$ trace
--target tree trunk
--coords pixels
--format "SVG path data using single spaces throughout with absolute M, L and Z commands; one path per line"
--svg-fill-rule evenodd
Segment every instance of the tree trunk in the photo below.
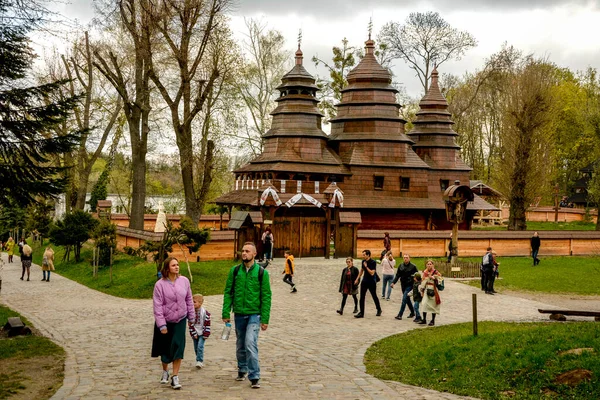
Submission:
M 186 214 L 196 226 L 198 224 L 201 212 L 197 202 L 194 181 L 194 172 L 193 151 L 191 127 L 182 127 L 179 128 L 179 132 L 177 136 L 177 143 L 179 150 L 180 162 L 186 209 Z
M 509 196 L 510 204 L 510 213 L 509 217 L 508 230 L 516 230 L 518 231 L 527 229 L 526 217 L 526 213 L 528 206 L 527 201 L 528 197 L 526 193 L 526 186 L 528 181 L 528 177 L 530 160 L 530 151 L 532 143 L 531 136 L 533 133 L 533 129 L 520 129 L 516 154 L 520 158 L 515 164 L 511 179 L 512 183 L 511 191 Z
M 207 140 L 207 146 L 206 157 L 204 161 L 204 169 L 202 186 L 199 194 L 197 199 L 197 203 L 199 210 L 203 210 L 209 190 L 213 179 L 214 159 L 214 142 L 211 140 Z

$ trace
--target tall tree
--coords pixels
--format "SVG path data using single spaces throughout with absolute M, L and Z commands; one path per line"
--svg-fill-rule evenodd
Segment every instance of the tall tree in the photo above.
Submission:
M 132 173 L 131 209 L 129 227 L 134 229 L 143 230 L 144 222 L 144 212 L 146 189 L 146 158 L 148 150 L 148 138 L 150 130 L 149 121 L 149 116 L 151 109 L 150 97 L 151 91 L 150 79 L 151 73 L 151 41 L 154 36 L 151 8 L 151 0 L 114 0 L 117 6 L 119 22 L 131 41 L 127 49 L 121 49 L 125 53 L 130 52 L 133 59 L 133 65 L 129 65 L 126 61 L 128 54 L 122 54 L 108 46 L 104 48 L 99 47 L 94 50 L 95 59 L 94 65 L 116 89 L 123 102 L 123 108 L 127 121 L 130 140 Z M 130 69 L 133 76 L 127 76 Z M 125 40 L 118 41 L 123 44 Z
M 262 136 L 271 128 L 271 120 L 270 113 L 275 107 L 276 88 L 281 82 L 281 78 L 286 72 L 286 66 L 290 55 L 284 50 L 285 40 L 283 36 L 279 31 L 267 28 L 266 24 L 253 19 L 246 19 L 246 38 L 241 45 L 244 56 L 238 83 L 235 86 L 244 106 L 250 117 L 242 126 L 246 136 L 242 138 L 254 157 L 262 152 Z
M 546 61 L 529 56 L 521 58 L 507 74 L 504 87 L 504 107 L 501 137 L 500 159 L 498 165 L 499 184 L 510 201 L 508 230 L 526 230 L 526 211 L 533 199 L 551 183 L 551 166 L 547 161 L 552 159 L 552 147 L 545 145 L 552 139 L 552 116 L 555 109 L 553 90 L 557 83 L 557 68 Z
M 207 146 L 203 163 L 205 167 L 202 174 L 205 178 L 200 188 L 196 186 L 194 169 L 193 122 L 202 110 L 209 96 L 214 94 L 213 87 L 223 66 L 218 52 L 210 53 L 211 49 L 216 50 L 217 46 L 210 45 L 219 41 L 219 29 L 222 35 L 226 34 L 224 13 L 230 4 L 230 0 L 189 0 L 184 2 L 176 1 L 160 1 L 152 4 L 152 17 L 161 43 L 153 43 L 154 48 L 163 46 L 165 52 L 153 51 L 150 59 L 150 76 L 170 110 L 172 124 L 179 152 L 186 207 L 186 215 L 197 224 L 202 211 L 203 198 L 210 185 L 210 169 L 212 164 L 213 148 L 212 141 Z
M 67 81 L 56 81 L 37 86 L 29 86 L 26 77 L 34 56 L 27 37 L 28 27 L 34 23 L 26 18 L 14 17 L 20 11 L 15 9 L 16 3 L 8 0 L 0 0 L 0 18 L 6 22 L 0 26 L 0 180 L 5 183 L 0 190 L 0 205 L 8 205 L 11 199 L 21 206 L 35 202 L 36 198 L 56 196 L 63 191 L 67 183 L 63 173 L 68 166 L 56 166 L 52 163 L 55 156 L 70 152 L 77 143 L 82 133 L 74 131 L 62 136 L 57 136 L 53 129 L 67 119 L 80 99 L 74 96 L 60 99 L 59 93 Z
M 76 196 L 75 209 L 84 209 L 90 174 L 93 165 L 103 150 L 109 136 L 114 129 L 122 110 L 122 97 L 111 98 L 107 96 L 105 90 L 99 91 L 93 63 L 93 56 L 89 40 L 89 33 L 85 31 L 83 40 L 75 43 L 71 57 L 61 56 L 66 73 L 71 82 L 69 89 L 73 95 L 79 88 L 84 94 L 83 105 L 75 110 L 75 119 L 79 129 L 91 131 L 100 131 L 95 148 L 90 148 L 93 142 L 88 139 L 90 135 L 84 136 L 80 142 L 76 157 Z
M 384 25 L 379 35 L 379 41 L 383 43 L 393 56 L 404 60 L 415 72 L 422 84 L 425 93 L 428 89 L 430 77 L 434 66 L 438 66 L 451 59 L 460 59 L 468 49 L 476 46 L 477 41 L 470 33 L 454 28 L 437 13 L 432 11 L 424 13 L 414 12 L 409 14 L 404 24 L 396 22 L 390 22 Z

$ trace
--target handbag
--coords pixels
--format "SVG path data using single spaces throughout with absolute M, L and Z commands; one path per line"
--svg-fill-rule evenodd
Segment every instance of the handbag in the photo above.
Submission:
M 374 273 L 376 283 L 381 281 L 381 279 L 376 271 L 375 274 Z
M 438 291 L 443 291 L 445 287 L 444 281 L 442 279 L 440 283 L 439 280 L 437 286 Z
M 435 296 L 435 292 L 434 289 L 430 288 L 427 288 L 426 292 L 428 297 L 433 297 Z

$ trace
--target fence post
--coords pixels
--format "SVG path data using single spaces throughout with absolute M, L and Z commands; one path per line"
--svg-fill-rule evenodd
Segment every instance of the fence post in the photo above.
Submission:
M 472 297 L 473 317 L 473 335 L 476 336 L 478 335 L 478 331 L 477 314 L 477 294 L 473 292 Z
M 114 248 L 110 247 L 110 283 L 112 284 L 112 276 L 113 258 L 113 249 Z

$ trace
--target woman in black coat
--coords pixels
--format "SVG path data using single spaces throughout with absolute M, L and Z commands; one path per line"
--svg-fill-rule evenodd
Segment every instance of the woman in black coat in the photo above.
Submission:
M 348 295 L 352 295 L 354 302 L 355 307 L 353 313 L 358 313 L 358 300 L 357 296 L 358 290 L 358 285 L 355 283 L 360 271 L 353 264 L 353 257 L 346 257 L 346 267 L 342 270 L 339 292 L 342 293 L 342 301 L 340 309 L 336 310 L 338 314 L 343 315 L 343 310 L 345 306 Z

